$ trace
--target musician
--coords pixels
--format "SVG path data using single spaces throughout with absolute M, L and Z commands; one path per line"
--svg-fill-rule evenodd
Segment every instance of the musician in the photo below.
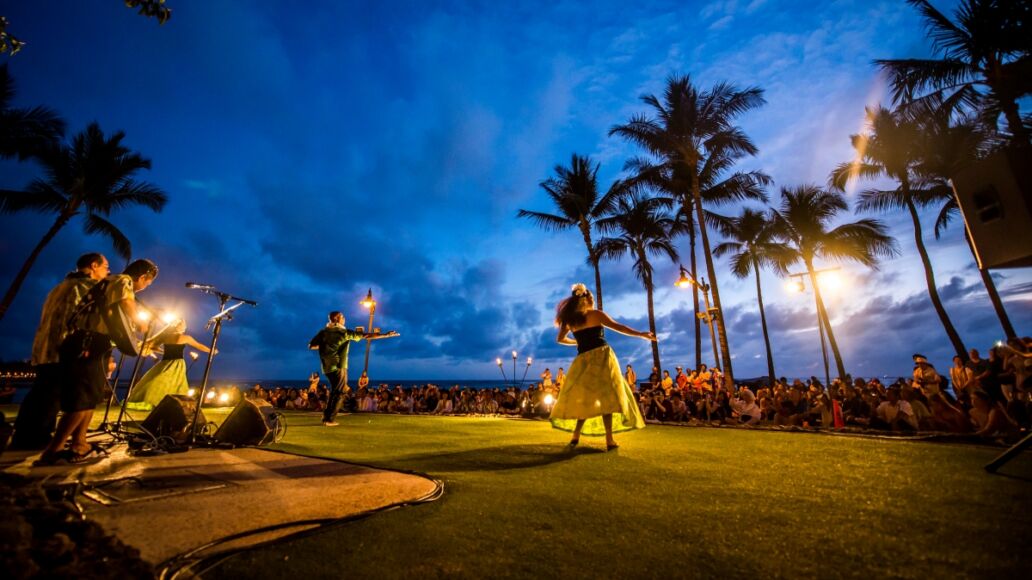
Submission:
M 67 274 L 63 281 L 53 288 L 47 296 L 43 306 L 39 324 L 33 342 L 31 360 L 36 376 L 34 384 L 19 408 L 11 448 L 22 449 L 43 449 L 49 442 L 57 420 L 59 406 L 61 378 L 58 351 L 61 344 L 68 334 L 67 323 L 70 317 L 90 288 L 109 275 L 109 262 L 101 253 L 86 253 L 76 261 L 76 270 Z
M 348 356 L 351 342 L 366 339 L 372 340 L 394 336 L 395 333 L 380 334 L 376 333 L 362 333 L 346 328 L 344 314 L 339 311 L 331 311 L 328 316 L 329 320 L 325 328 L 319 331 L 309 342 L 309 350 L 318 350 L 322 371 L 326 376 L 329 384 L 330 394 L 323 416 L 323 425 L 328 426 L 337 426 L 335 419 L 340 409 L 344 395 L 349 389 L 347 382 Z
M 143 291 L 153 283 L 158 273 L 158 268 L 151 260 L 141 259 L 130 263 L 121 275 L 109 276 L 99 283 L 104 287 L 91 289 L 91 294 L 84 301 L 98 295 L 88 308 L 80 308 L 77 316 L 73 317 L 71 333 L 61 344 L 59 356 L 63 378 L 59 407 L 63 413 L 53 437 L 36 464 L 43 466 L 65 462 L 71 464 L 93 463 L 106 457 L 106 453 L 90 444 L 85 437 L 94 409 L 102 400 L 108 387 L 107 379 L 110 356 L 113 346 L 112 334 L 120 331 L 108 327 L 106 320 L 113 319 L 101 315 L 106 309 L 116 309 L 129 320 L 137 321 L 136 293 Z M 70 437 L 72 445 L 66 454 L 64 447 Z M 140 322 L 141 330 L 146 331 L 146 322 Z

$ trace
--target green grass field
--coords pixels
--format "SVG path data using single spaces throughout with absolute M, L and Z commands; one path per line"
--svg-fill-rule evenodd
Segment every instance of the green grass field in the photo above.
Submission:
M 340 427 L 324 428 L 314 414 L 289 414 L 289 433 L 278 449 L 392 468 L 422 471 L 444 481 L 447 493 L 438 501 L 379 514 L 305 537 L 237 554 L 206 573 L 206 577 L 558 577 L 628 578 L 637 577 L 1026 577 L 1030 569 L 1027 548 L 1032 537 L 1032 455 L 1021 456 L 994 476 L 981 469 L 1000 449 L 971 446 L 800 433 L 655 426 L 619 436 L 620 451 L 603 454 L 602 441 L 585 439 L 574 453 L 566 449 L 567 434 L 552 430 L 546 422 L 478 418 L 354 415 L 342 417 Z

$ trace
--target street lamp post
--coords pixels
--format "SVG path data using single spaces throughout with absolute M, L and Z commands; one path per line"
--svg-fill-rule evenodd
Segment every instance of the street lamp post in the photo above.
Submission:
M 701 283 L 693 279 L 686 269 L 682 265 L 680 268 L 680 277 L 674 285 L 680 288 L 686 288 L 692 286 L 696 287 L 703 292 L 706 310 L 701 313 L 697 313 L 696 316 L 707 323 L 711 337 L 711 342 L 714 355 L 714 366 L 720 366 L 714 327 L 714 319 L 720 314 L 717 308 L 711 308 L 710 304 L 709 295 L 710 286 L 703 279 Z
M 512 352 L 513 368 L 513 383 L 515 387 L 516 362 L 517 358 L 517 351 L 513 350 Z
M 376 308 L 376 302 L 374 299 L 370 288 L 365 299 L 360 302 L 361 305 L 369 309 L 369 319 L 368 326 L 366 330 L 367 333 L 373 333 L 373 320 Z M 363 371 L 368 378 L 368 367 L 371 344 L 371 338 L 367 338 Z
M 522 390 L 523 383 L 524 384 L 527 373 L 532 363 L 532 357 L 527 356 L 529 357 L 527 359 L 525 371 L 522 378 L 521 379 L 519 386 Z
M 825 385 L 826 388 L 830 387 L 830 372 L 824 327 L 824 323 L 821 317 L 819 307 L 816 307 L 816 292 L 814 292 L 815 302 L 815 307 L 817 311 L 817 318 L 821 349 L 826 380 Z M 810 276 L 809 272 L 801 273 L 789 273 L 788 276 L 796 280 L 793 282 L 789 282 L 787 286 L 789 290 L 799 293 L 806 292 L 805 278 Z M 841 270 L 839 266 L 831 267 L 813 271 L 814 276 L 813 280 L 816 280 L 816 275 L 821 273 Z

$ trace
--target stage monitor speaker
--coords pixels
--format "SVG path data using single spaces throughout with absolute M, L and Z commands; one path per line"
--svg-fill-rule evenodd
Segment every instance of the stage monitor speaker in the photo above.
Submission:
M 1006 150 L 973 164 L 952 179 L 956 197 L 969 231 L 980 269 L 1025 267 L 1032 266 L 1032 154 L 1027 150 Z
M 181 395 L 166 395 L 147 417 L 141 425 L 144 430 L 157 437 L 164 436 L 170 437 L 178 443 L 184 443 L 190 434 L 190 428 L 196 408 L 196 400 L 192 397 Z M 206 422 L 202 411 L 198 416 L 199 423 L 202 427 Z
M 246 445 L 260 446 L 269 444 L 280 439 L 285 431 L 285 422 L 283 416 L 269 402 L 260 399 L 254 400 L 244 398 L 234 409 L 215 433 L 215 440 L 220 443 L 227 443 L 239 446 Z

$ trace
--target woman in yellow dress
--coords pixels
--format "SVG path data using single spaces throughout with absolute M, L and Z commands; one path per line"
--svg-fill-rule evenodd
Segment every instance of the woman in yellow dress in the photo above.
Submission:
M 639 332 L 614 320 L 601 310 L 596 310 L 593 295 L 582 283 L 572 287 L 572 294 L 558 305 L 555 323 L 559 328 L 557 339 L 558 343 L 578 346 L 578 354 L 567 372 L 562 390 L 549 418 L 554 428 L 573 432 L 570 447 L 578 445 L 581 435 L 594 436 L 605 435 L 607 451 L 618 447 L 612 433 L 645 427 L 644 423 L 631 389 L 622 374 L 620 365 L 613 351 L 604 340 L 604 327 L 623 334 L 653 341 L 657 338 L 650 332 Z M 574 338 L 567 337 L 572 333 Z

